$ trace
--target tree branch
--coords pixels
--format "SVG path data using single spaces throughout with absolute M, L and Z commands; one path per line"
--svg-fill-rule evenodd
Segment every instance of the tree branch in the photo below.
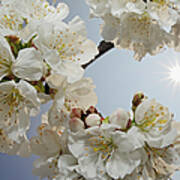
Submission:
M 114 48 L 114 44 L 110 42 L 105 42 L 104 40 L 102 41 L 101 41 L 98 47 L 99 53 L 91 60 L 87 63 L 82 65 L 82 68 L 86 69 L 88 66 L 94 62 L 100 57 L 107 52 L 113 48 Z

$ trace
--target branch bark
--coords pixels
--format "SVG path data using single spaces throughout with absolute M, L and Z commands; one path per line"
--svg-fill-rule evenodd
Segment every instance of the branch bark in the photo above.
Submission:
M 114 48 L 114 44 L 110 42 L 105 42 L 104 40 L 102 41 L 101 41 L 98 47 L 99 53 L 91 60 L 87 63 L 82 65 L 82 68 L 86 69 L 88 66 L 94 62 L 100 57 L 107 52 L 113 48 Z

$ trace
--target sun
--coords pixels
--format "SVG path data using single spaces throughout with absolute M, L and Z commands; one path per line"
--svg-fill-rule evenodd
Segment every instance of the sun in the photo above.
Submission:
M 173 65 L 170 66 L 172 67 L 168 67 L 168 79 L 176 86 L 180 85 L 180 64 L 176 61 L 177 62 Z
M 171 61 L 169 60 L 168 59 L 166 64 L 162 63 L 158 63 L 162 68 L 163 66 L 163 71 L 159 72 L 156 73 L 160 75 L 160 81 L 165 81 L 166 83 L 167 86 L 168 84 L 168 89 L 172 91 L 172 94 L 170 95 L 174 95 L 173 96 L 177 94 L 180 90 L 180 62 L 179 57 L 175 54 L 171 54 Z M 169 59 L 169 56 L 166 56 L 166 58 L 168 57 Z

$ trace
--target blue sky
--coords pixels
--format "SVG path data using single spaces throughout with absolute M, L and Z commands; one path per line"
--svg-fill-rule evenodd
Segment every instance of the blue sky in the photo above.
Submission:
M 168 80 L 164 81 L 163 79 L 168 77 L 168 70 L 164 66 L 168 66 L 171 64 L 175 64 L 177 60 L 180 64 L 180 53 L 176 53 L 172 50 L 166 50 L 154 57 L 147 56 L 140 62 L 136 62 L 133 58 L 133 53 L 129 51 L 114 49 L 104 56 L 98 59 L 95 63 L 88 67 L 85 75 L 92 78 L 96 86 L 96 92 L 99 98 L 97 107 L 104 115 L 108 115 L 119 107 L 130 110 L 131 106 L 131 101 L 134 93 L 138 91 L 142 91 L 151 98 L 156 98 L 160 102 L 168 107 L 175 115 L 175 120 L 180 121 L 180 113 L 179 109 L 180 105 L 180 86 L 175 88 L 171 85 Z M 32 170 L 32 164 L 35 157 L 26 159 L 13 156 L 9 156 L 0 154 L 0 180 L 38 180 L 38 177 L 33 176 L 31 172 Z M 71 14 L 68 19 L 78 15 L 84 20 L 86 21 L 88 33 L 88 36 L 97 43 L 100 42 L 101 38 L 99 34 L 99 26 L 102 22 L 100 20 L 88 18 L 88 8 L 85 4 L 84 0 L 62 0 L 62 2 L 66 2 L 70 7 Z M 35 135 L 36 128 L 40 121 L 40 115 L 37 117 L 32 119 L 32 128 L 29 134 L 30 136 Z M 48 106 L 43 106 L 41 113 L 45 112 L 48 108 Z M 177 174 L 174 178 L 174 180 L 179 180 L 180 176 Z

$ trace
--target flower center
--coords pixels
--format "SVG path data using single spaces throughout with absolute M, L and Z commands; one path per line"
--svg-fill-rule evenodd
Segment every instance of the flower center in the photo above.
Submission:
M 168 121 L 167 117 L 164 117 L 167 115 L 166 111 L 167 109 L 162 106 L 157 107 L 151 106 L 149 111 L 147 112 L 145 112 L 144 121 L 143 123 L 138 126 L 143 130 L 146 131 L 152 130 L 150 129 L 154 128 L 158 130 L 161 131 L 163 130 L 163 128 Z
M 6 14 L 2 14 L 0 17 L 0 26 L 1 26 L 8 29 L 15 30 L 21 30 L 23 27 L 24 22 L 24 18 L 17 14 L 12 10 L 8 10 L 10 11 Z
M 20 104 L 23 100 L 23 98 L 19 93 L 18 89 L 14 88 L 11 88 L 13 89 L 9 92 L 2 92 L 0 91 L 1 98 L 0 100 L 5 106 L 5 104 L 9 106 L 8 115 L 10 117 L 12 117 L 13 113 L 18 112 L 19 112 L 19 110 L 23 107 L 19 107 Z
M 117 148 L 118 147 L 114 144 L 112 139 L 111 138 L 107 138 L 102 136 L 97 136 L 99 137 L 93 137 L 89 138 L 89 144 L 93 151 L 97 153 L 100 153 L 101 154 L 101 158 L 104 160 L 107 160 L 111 154 L 113 150 Z
M 41 1 L 33 2 L 32 3 L 33 13 L 30 14 L 30 15 L 32 18 L 35 17 L 40 20 L 42 18 L 46 16 L 50 13 L 55 13 L 55 10 L 51 7 L 50 7 L 49 3 L 44 1 L 45 0 L 39 0 Z
M 77 56 L 80 54 L 84 54 L 84 51 L 79 48 L 82 45 L 83 41 L 82 37 L 81 37 L 75 32 L 70 31 L 68 28 L 63 31 L 58 32 L 56 36 L 55 44 L 50 44 L 50 47 L 57 50 L 58 53 L 60 58 L 63 60 L 78 61 L 80 61 L 80 58 Z
M 150 31 L 151 21 L 149 14 L 146 12 L 145 12 L 141 15 L 137 15 L 133 13 L 129 16 L 127 20 L 128 20 L 128 24 L 130 25 L 131 29 L 131 35 L 132 37 L 136 37 L 137 40 L 142 40 L 146 39 L 148 40 L 150 35 Z
M 160 5 L 165 6 L 163 5 L 167 4 L 167 1 L 165 0 L 152 0 L 152 2 L 154 2 Z

